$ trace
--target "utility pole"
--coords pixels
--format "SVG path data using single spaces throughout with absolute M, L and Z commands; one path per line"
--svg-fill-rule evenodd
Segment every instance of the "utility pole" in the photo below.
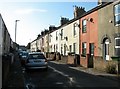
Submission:
M 15 44 L 16 42 L 16 36 L 17 26 L 17 22 L 21 20 L 15 20 Z

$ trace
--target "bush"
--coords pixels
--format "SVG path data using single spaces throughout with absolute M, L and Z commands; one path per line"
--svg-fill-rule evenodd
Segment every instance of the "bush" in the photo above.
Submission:
M 115 74 L 116 72 L 116 65 L 110 64 L 112 65 L 107 65 L 106 68 L 106 72 L 108 73 Z

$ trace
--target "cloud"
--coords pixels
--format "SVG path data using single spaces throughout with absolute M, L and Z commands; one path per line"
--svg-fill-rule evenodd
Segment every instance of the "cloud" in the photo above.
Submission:
M 43 13 L 48 11 L 44 9 L 19 9 L 14 12 L 17 14 L 31 14 L 35 12 L 40 12 L 41 13 L 42 12 Z

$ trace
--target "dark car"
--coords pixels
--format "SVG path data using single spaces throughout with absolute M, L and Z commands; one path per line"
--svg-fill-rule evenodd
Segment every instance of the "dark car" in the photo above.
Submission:
M 28 56 L 28 52 L 26 51 L 22 51 L 20 59 L 22 67 L 23 66 L 24 66 L 27 60 Z
M 26 63 L 25 66 L 26 69 L 42 69 L 40 68 L 45 69 L 47 70 L 48 68 L 48 64 L 47 60 L 42 52 L 32 52 L 34 53 L 29 53 L 29 55 Z

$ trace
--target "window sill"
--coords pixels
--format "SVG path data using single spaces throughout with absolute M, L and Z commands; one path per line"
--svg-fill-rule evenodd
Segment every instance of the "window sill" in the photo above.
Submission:
M 76 36 L 78 35 L 73 35 L 74 38 L 78 37 Z
M 116 24 L 115 26 L 118 27 L 116 26 L 120 26 L 120 24 Z
M 82 34 L 88 33 L 86 32 L 82 32 Z
M 86 57 L 86 55 L 81 54 L 81 57 Z

